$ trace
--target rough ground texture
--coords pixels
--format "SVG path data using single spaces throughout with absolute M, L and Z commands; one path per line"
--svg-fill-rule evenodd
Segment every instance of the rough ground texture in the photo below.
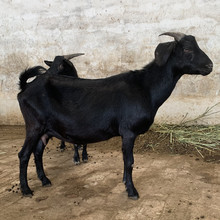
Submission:
M 68 220 L 72 219 L 101 220 L 118 219 L 169 220 L 183 220 L 200 219 L 215 220 L 220 219 L 220 163 L 207 163 L 194 154 L 187 154 L 183 155 L 166 152 L 154 152 L 146 147 L 149 141 L 157 143 L 157 135 L 151 132 L 143 136 L 136 141 L 135 163 L 133 173 L 134 183 L 140 194 L 140 199 L 135 201 L 128 199 L 122 179 L 123 164 L 121 150 L 121 142 L 120 138 L 114 138 L 108 141 L 89 145 L 88 147 L 89 159 L 88 163 L 82 163 L 78 166 L 74 165 L 72 160 L 73 152 L 70 144 L 64 152 L 57 149 L 58 141 L 54 139 L 49 143 L 44 154 L 44 163 L 46 172 L 53 185 L 47 188 L 42 187 L 40 182 L 37 177 L 34 162 L 32 156 L 29 165 L 28 174 L 29 184 L 34 193 L 33 198 L 27 198 L 22 196 L 20 191 L 18 178 L 19 174 L 19 167 L 17 154 L 20 150 L 23 143 L 25 134 L 24 127 L 0 126 L 0 219 L 9 220 L 13 219 L 20 220 L 40 219 L 57 220 L 63 219 Z M 159 143 L 163 146 L 162 142 Z

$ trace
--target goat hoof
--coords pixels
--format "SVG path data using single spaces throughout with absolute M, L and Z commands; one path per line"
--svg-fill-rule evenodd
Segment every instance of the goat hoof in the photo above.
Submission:
M 136 189 L 135 188 L 133 189 L 129 189 L 127 188 L 126 190 L 128 194 L 128 198 L 135 200 L 137 200 L 139 197 L 139 195 Z
M 45 178 L 42 182 L 42 186 L 45 187 L 50 187 L 52 185 L 51 181 L 47 178 Z
M 88 156 L 86 155 L 82 155 L 82 160 L 85 162 L 89 161 L 88 160 Z
M 30 199 L 33 195 L 33 191 L 29 188 L 28 189 L 22 190 L 21 191 L 23 196 L 26 197 L 30 197 Z
M 134 200 L 135 200 L 139 199 L 139 195 L 137 191 L 136 192 L 131 194 L 129 192 L 128 194 L 128 198 Z
M 52 183 L 46 183 L 48 184 L 43 184 L 43 187 L 51 187 L 52 185 Z
M 129 196 L 128 194 L 128 198 L 134 200 L 138 200 L 139 199 L 139 195 Z
M 80 163 L 80 161 L 74 161 L 74 163 L 75 165 L 79 165 Z
M 83 162 L 86 163 L 88 162 L 88 159 L 83 159 Z
M 65 145 L 60 145 L 59 147 L 61 152 L 65 151 L 66 147 Z
M 125 179 L 124 176 L 122 181 L 125 185 L 125 188 L 127 188 L 126 185 L 126 177 Z

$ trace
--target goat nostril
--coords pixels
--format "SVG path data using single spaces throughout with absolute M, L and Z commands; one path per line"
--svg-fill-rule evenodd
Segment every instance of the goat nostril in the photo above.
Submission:
M 206 65 L 207 68 L 212 69 L 213 68 L 213 64 L 210 64 Z

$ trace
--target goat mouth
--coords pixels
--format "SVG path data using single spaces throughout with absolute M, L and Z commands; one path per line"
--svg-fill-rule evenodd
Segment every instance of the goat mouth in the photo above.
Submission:
M 211 73 L 212 72 L 212 68 L 201 68 L 203 69 L 199 69 L 198 73 L 199 71 L 199 75 L 200 74 L 203 76 L 205 76 Z
M 211 73 L 212 72 L 212 68 L 210 67 L 205 67 L 207 68 L 203 68 L 197 69 L 197 72 L 196 70 L 195 74 L 205 76 Z

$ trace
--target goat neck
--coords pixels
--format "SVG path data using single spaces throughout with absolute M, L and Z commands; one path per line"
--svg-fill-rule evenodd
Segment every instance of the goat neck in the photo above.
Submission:
M 170 65 L 159 66 L 153 62 L 147 66 L 143 69 L 144 79 L 143 83 L 146 90 L 150 93 L 152 106 L 154 107 L 156 111 L 167 99 L 171 94 L 174 89 L 177 82 L 180 78 L 181 78 L 182 74 L 176 72 L 172 66 Z

